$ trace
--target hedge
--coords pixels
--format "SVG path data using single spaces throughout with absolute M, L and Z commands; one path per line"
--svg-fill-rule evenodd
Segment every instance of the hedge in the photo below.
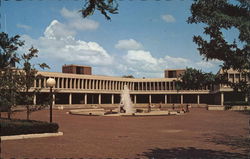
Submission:
M 223 103 L 225 104 L 224 105 L 232 106 L 237 105 L 235 106 L 243 105 L 241 106 L 249 105 L 249 103 L 245 101 L 227 101 Z
M 27 120 L 20 120 L 14 119 L 8 120 L 10 119 L 1 118 L 0 121 L 1 130 L 0 132 L 0 136 L 17 135 L 26 134 L 45 133 L 54 133 L 58 132 L 59 127 L 57 123 L 50 123 L 41 121 Z

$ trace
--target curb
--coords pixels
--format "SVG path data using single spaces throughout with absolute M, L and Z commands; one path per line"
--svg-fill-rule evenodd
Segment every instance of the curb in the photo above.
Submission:
M 59 132 L 57 133 L 50 133 L 34 134 L 19 135 L 7 136 L 1 136 L 1 139 L 2 141 L 11 140 L 28 139 L 35 138 L 49 137 L 60 136 L 64 135 L 63 134 L 63 132 Z

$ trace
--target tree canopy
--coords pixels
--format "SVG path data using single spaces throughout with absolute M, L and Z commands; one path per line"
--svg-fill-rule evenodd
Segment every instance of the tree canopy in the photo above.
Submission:
M 227 0 L 196 0 L 191 7 L 191 12 L 192 16 L 188 18 L 188 23 L 203 23 L 207 25 L 204 28 L 204 34 L 209 36 L 209 40 L 206 40 L 199 35 L 193 37 L 193 40 L 198 46 L 199 53 L 207 60 L 217 59 L 218 60 L 223 61 L 223 68 L 226 69 L 232 68 L 238 70 L 250 69 L 250 4 L 249 0 L 238 0 L 238 4 L 232 4 Z M 233 42 L 231 43 L 226 40 L 223 34 L 223 31 L 228 31 L 233 28 L 239 30 L 239 36 L 235 38 Z
M 96 9 L 100 11 L 105 17 L 107 20 L 111 20 L 110 15 L 109 17 L 108 13 L 113 14 L 117 14 L 118 12 L 118 4 L 116 0 L 85 0 L 85 2 L 84 6 L 80 11 L 82 14 L 83 18 L 88 17 L 88 16 L 93 14 Z
M 193 40 L 198 46 L 199 53 L 207 60 L 218 60 L 223 61 L 222 69 L 226 71 L 231 68 L 238 71 L 246 76 L 250 77 L 250 0 L 238 0 L 233 3 L 228 0 L 195 0 L 191 7 L 191 15 L 188 19 L 188 23 L 202 23 L 207 25 L 204 28 L 204 34 L 210 38 L 199 36 L 193 36 Z M 238 83 L 228 82 L 234 90 L 244 92 L 250 94 L 250 84 L 243 80 L 240 80 Z M 234 42 L 229 42 L 222 33 L 230 30 L 230 29 L 235 29 L 239 31 L 238 37 L 234 37 Z

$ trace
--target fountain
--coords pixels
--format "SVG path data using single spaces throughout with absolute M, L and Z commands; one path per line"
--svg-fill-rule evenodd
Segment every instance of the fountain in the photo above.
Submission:
M 124 89 L 121 94 L 121 100 L 119 106 L 119 113 L 123 113 L 130 114 L 135 113 L 135 111 L 133 107 L 133 104 L 130 97 L 129 90 L 127 84 L 126 86 L 125 84 Z
M 139 109 L 135 109 L 131 100 L 128 86 L 126 85 L 125 84 L 124 88 L 121 93 L 121 98 L 119 106 L 115 109 L 111 109 L 108 111 L 107 112 L 104 108 L 96 109 L 84 109 L 70 110 L 69 113 L 72 114 L 78 115 L 97 116 L 150 116 L 169 115 L 179 115 L 185 113 L 182 111 L 179 112 L 175 111 L 161 110 L 160 108 L 152 110 L 151 111 L 151 106 L 149 103 L 147 111 L 145 108 Z

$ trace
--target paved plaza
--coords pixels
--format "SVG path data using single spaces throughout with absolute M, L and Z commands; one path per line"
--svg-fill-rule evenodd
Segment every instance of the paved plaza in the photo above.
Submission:
M 81 157 L 92 158 L 142 158 L 191 157 L 214 158 L 218 157 L 223 158 L 250 158 L 250 148 L 249 135 L 249 114 L 245 114 L 241 112 L 225 111 L 208 111 L 203 108 L 193 108 L 190 112 L 183 115 L 163 116 L 131 117 L 116 117 L 71 115 L 67 114 L 67 110 L 54 110 L 53 120 L 61 125 L 59 131 L 63 132 L 64 136 L 30 139 L 6 141 L 2 141 L 2 152 L 1 157 L 5 158 L 16 157 L 39 158 L 72 157 L 77 158 Z M 49 120 L 49 112 L 46 110 L 31 113 L 31 119 L 38 120 Z M 25 113 L 15 113 L 13 118 L 25 118 Z

